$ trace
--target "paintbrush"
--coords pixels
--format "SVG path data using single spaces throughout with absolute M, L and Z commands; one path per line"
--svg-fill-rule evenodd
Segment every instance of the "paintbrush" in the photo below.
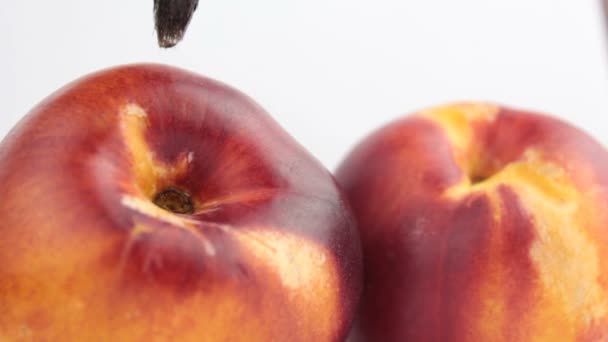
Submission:
M 198 4 L 198 0 L 154 0 L 154 12 L 155 28 L 157 33 L 158 45 L 162 48 L 171 48 L 181 41 L 187 29 L 193 14 L 196 9 Z

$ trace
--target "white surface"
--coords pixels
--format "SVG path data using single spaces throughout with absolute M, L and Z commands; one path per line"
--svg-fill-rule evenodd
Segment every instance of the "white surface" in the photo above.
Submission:
M 0 12 L 0 27 L 3 37 L 0 59 L 0 138 L 36 104 L 59 87 L 84 74 L 117 64 L 148 61 L 177 65 L 223 81 L 247 93 L 264 107 L 297 139 L 332 170 L 354 144 L 373 129 L 402 114 L 431 105 L 457 100 L 487 100 L 556 114 L 588 131 L 602 142 L 608 145 L 608 63 L 599 0 L 376 0 L 201 0 L 185 39 L 177 48 L 165 51 L 156 47 L 152 18 L 152 0 L 131 1 L 117 0 L 91 1 L 5 1 Z

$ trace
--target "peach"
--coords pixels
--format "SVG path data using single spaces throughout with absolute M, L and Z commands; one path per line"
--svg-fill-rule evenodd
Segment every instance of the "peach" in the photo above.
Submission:
M 273 121 L 257 104 L 236 90 L 215 81 L 178 69 L 159 65 L 133 65 L 96 72 L 65 87 L 38 105 L 0 144 L 0 219 L 0 340 L 81 341 L 342 341 L 350 326 L 361 287 L 361 265 L 359 239 L 352 215 L 331 174 Z
M 608 334 L 608 152 L 585 133 L 555 118 L 485 103 L 462 103 L 436 107 L 396 121 L 378 130 L 358 145 L 337 170 L 337 178 L 349 198 L 359 224 L 363 248 L 365 276 L 360 315 L 353 333 L 353 340 L 386 341 L 607 341 Z

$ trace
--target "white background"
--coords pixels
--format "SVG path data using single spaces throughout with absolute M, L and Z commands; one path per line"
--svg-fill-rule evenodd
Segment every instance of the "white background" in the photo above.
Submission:
M 156 45 L 152 17 L 152 0 L 91 0 L 13 1 L 3 0 L 0 13 L 0 137 L 4 136 L 17 121 L 46 96 L 69 81 L 92 71 L 118 64 L 137 62 L 160 62 L 180 66 L 228 83 L 250 95 L 273 115 L 277 121 L 332 170 L 354 144 L 373 129 L 403 114 L 428 106 L 458 100 L 487 100 L 556 114 L 588 131 L 603 143 L 608 144 L 608 64 L 607 47 L 599 0 L 264 0 L 201 0 L 184 41 L 173 50 L 161 50 Z

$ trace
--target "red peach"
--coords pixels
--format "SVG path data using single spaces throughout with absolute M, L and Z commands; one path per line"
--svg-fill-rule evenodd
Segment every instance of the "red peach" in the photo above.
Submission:
M 256 103 L 226 85 L 174 68 L 157 65 L 124 66 L 96 73 L 66 86 L 36 107 L 0 144 L 0 220 L 0 340 L 105 341 L 339 341 L 346 335 L 359 298 L 361 272 L 359 240 L 349 208 L 329 172 L 275 123 Z
M 582 131 L 551 117 L 483 103 L 468 103 L 437 107 L 389 124 L 360 143 L 337 170 L 337 178 L 347 193 L 359 224 L 363 248 L 365 276 L 360 316 L 353 334 L 354 340 L 384 341 L 607 341 L 608 334 L 608 152 Z

